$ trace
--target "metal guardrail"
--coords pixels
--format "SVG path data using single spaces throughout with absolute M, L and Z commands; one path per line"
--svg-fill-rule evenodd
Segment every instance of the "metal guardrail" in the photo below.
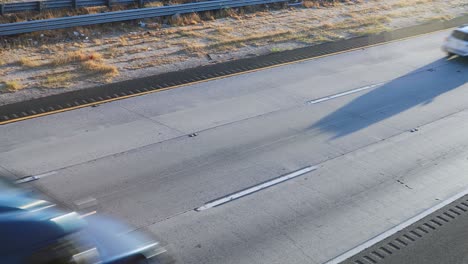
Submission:
M 155 17 L 169 16 L 177 14 L 183 14 L 197 12 L 216 10 L 239 7 L 257 5 L 278 3 L 287 2 L 291 0 L 215 0 L 210 1 L 169 6 L 158 7 L 137 9 L 85 15 L 57 18 L 31 21 L 11 23 L 4 24 L 0 24 L 0 36 L 5 36 L 47 30 L 62 29 L 72 27 L 107 23 L 141 19 Z
M 161 0 L 46 0 L 42 1 L 17 2 L 7 3 L 0 4 L 0 15 L 12 13 L 24 12 L 29 11 L 39 11 L 54 9 L 74 8 L 103 6 L 107 6 L 136 4 L 141 8 L 145 3 L 152 2 L 156 2 Z

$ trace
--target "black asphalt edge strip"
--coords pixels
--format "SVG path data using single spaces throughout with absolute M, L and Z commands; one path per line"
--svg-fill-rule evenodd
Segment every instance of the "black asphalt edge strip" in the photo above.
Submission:
M 468 14 L 446 21 L 437 21 L 368 36 L 359 37 L 333 42 L 329 42 L 313 46 L 232 61 L 193 68 L 146 77 L 114 83 L 64 93 L 0 106 L 0 125 L 21 120 L 32 118 L 50 113 L 83 107 L 114 99 L 142 94 L 152 91 L 162 90 L 172 87 L 198 82 L 269 67 L 317 57 L 326 55 L 388 42 L 458 26 L 468 22 Z
M 438 221 L 439 217 L 445 215 L 445 213 L 464 207 L 468 209 L 464 204 L 468 202 L 468 195 L 466 195 L 416 222 L 402 230 L 375 244 L 355 255 L 340 263 L 349 264 L 369 263 L 369 257 L 374 259 L 375 263 L 385 262 L 385 259 L 391 259 L 393 255 L 407 247 L 411 247 L 413 244 L 418 243 L 418 240 L 435 232 L 441 232 L 446 227 L 463 216 L 463 215 L 468 213 L 468 211 L 460 211 L 460 214 L 446 222 Z M 375 258 L 376 253 L 380 256 L 379 260 Z

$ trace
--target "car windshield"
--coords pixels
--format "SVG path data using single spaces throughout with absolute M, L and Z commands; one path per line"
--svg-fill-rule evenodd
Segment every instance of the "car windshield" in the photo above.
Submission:
M 452 33 L 452 37 L 453 37 L 460 40 L 467 41 L 468 41 L 468 33 L 458 30 L 456 30 Z

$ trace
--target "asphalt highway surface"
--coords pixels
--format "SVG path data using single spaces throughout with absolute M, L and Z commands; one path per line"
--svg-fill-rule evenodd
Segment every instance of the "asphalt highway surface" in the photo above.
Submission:
M 98 212 L 120 218 L 138 228 L 153 233 L 169 247 L 179 263 L 323 263 L 385 231 L 468 187 L 468 60 L 456 57 L 447 58 L 440 48 L 449 31 L 443 31 L 392 43 L 184 87 L 0 126 L 0 174 L 16 179 L 32 175 L 44 175 L 29 183 L 73 209 L 81 199 L 92 198 L 98 201 Z M 313 170 L 215 206 L 203 206 L 229 195 L 235 194 L 307 167 Z

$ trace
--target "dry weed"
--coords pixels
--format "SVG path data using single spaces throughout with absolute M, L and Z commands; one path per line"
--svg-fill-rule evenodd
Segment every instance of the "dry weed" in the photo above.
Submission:
M 65 73 L 61 73 L 48 75 L 43 85 L 49 88 L 55 88 L 60 87 L 66 84 L 72 79 L 72 75 L 70 73 L 66 72 Z
M 36 67 L 40 65 L 37 61 L 33 60 L 28 57 L 21 57 L 18 62 L 20 65 L 28 68 L 32 68 Z
M 98 61 L 102 60 L 102 55 L 96 52 L 88 53 L 87 53 L 82 50 L 77 50 L 79 51 L 75 51 L 69 52 L 65 54 L 60 54 L 56 55 L 52 62 L 53 65 L 63 65 L 72 63 L 77 62 L 79 62 L 91 60 Z
M 23 88 L 23 85 L 17 80 L 11 80 L 3 82 L 3 84 L 4 88 L 9 92 L 14 92 Z
M 183 24 L 186 25 L 195 25 L 201 22 L 202 21 L 200 17 L 197 13 L 192 13 L 183 16 Z
M 87 71 L 92 72 L 98 74 L 104 74 L 110 77 L 119 75 L 119 72 L 116 66 L 106 64 L 102 62 L 94 61 L 86 61 L 81 64 L 83 69 Z
M 128 39 L 122 36 L 119 38 L 120 46 L 124 47 L 129 45 Z
M 163 6 L 163 3 L 160 1 L 157 1 L 153 2 L 147 2 L 143 5 L 146 7 L 158 7 Z

